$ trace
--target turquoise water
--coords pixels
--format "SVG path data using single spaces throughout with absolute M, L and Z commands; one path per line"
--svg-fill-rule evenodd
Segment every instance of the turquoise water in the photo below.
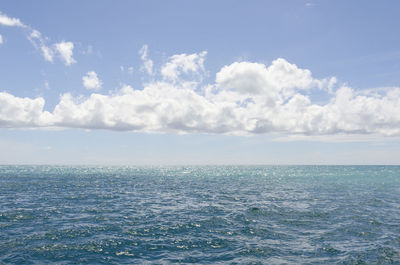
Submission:
M 45 264 L 49 263 L 68 264 L 72 263 L 153 264 L 188 263 L 211 264 L 400 264 L 400 166 L 296 166 L 234 167 L 230 166 L 186 167 L 72 167 L 38 166 L 0 166 L 0 264 Z

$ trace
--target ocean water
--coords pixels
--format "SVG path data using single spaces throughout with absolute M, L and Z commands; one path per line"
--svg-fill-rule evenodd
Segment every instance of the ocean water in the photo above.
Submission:
M 141 167 L 79 167 L 57 166 L 0 166 L 0 264 L 188 264 L 192 263 L 203 264 L 400 264 L 400 166 L 251 166 Z

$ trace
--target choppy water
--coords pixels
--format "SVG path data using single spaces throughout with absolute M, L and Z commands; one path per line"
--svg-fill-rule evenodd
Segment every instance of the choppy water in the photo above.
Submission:
M 400 167 L 392 166 L 277 166 L 255 167 L 66 167 L 41 166 L 0 166 L 0 264 L 43 264 L 50 263 L 67 264 L 71 263 L 156 264 L 180 263 L 221 264 L 400 264 Z

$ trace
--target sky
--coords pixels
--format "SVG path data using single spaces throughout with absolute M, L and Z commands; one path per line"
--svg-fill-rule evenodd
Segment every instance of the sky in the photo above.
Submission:
M 399 1 L 330 1 L 326 0 L 270 1 L 93 1 L 33 1 L 5 0 L 0 2 L 0 164 L 97 164 L 102 165 L 267 164 L 400 164 L 400 33 Z

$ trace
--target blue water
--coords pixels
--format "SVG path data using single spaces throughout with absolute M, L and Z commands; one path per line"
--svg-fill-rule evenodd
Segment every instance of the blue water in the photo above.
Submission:
M 400 166 L 296 166 L 234 167 L 230 166 L 186 167 L 68 167 L 46 166 L 0 166 L 0 264 L 75 264 L 79 263 L 146 264 L 194 263 L 205 264 L 400 264 Z

